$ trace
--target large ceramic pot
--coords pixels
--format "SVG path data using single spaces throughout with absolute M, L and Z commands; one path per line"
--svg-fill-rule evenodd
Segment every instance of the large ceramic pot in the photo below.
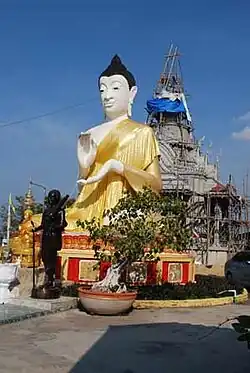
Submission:
M 80 287 L 78 290 L 81 304 L 86 311 L 91 314 L 106 315 L 117 315 L 126 312 L 131 308 L 133 303 L 136 298 L 137 292 L 113 293 L 93 291 L 93 290 Z

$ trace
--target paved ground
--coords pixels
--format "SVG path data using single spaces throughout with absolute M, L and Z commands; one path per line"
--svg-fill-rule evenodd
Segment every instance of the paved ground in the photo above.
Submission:
M 162 372 L 183 373 L 213 372 L 242 373 L 249 371 L 250 367 L 250 353 L 245 343 L 236 342 L 236 334 L 229 326 L 224 327 L 205 339 L 199 340 L 213 330 L 213 326 L 229 317 L 242 314 L 249 314 L 249 306 L 233 306 L 204 309 L 141 311 L 135 311 L 128 316 L 118 317 L 92 317 L 75 310 L 24 321 L 9 325 L 0 326 L 0 373 L 32 373 L 36 372 L 63 373 L 156 373 Z
M 22 320 L 22 319 L 31 317 L 42 313 L 44 309 L 39 309 L 31 307 L 15 305 L 11 304 L 0 304 L 0 324 L 4 324 L 13 321 L 18 320 Z

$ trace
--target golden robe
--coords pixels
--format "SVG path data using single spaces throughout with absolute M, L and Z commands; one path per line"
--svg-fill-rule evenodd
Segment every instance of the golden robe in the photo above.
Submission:
M 90 168 L 87 178 L 96 175 L 104 164 L 110 159 L 115 159 L 121 161 L 124 165 L 124 174 L 120 175 L 114 172 L 108 173 L 101 181 L 83 186 L 74 205 L 66 211 L 66 219 L 68 223 L 66 231 L 77 231 L 76 222 L 78 219 L 83 220 L 89 220 L 95 217 L 103 221 L 103 215 L 104 211 L 110 209 L 116 205 L 125 192 L 130 190 L 139 191 L 145 186 L 151 187 L 154 191 L 159 192 L 161 189 L 161 179 L 158 159 L 159 153 L 159 149 L 157 141 L 152 130 L 149 126 L 137 123 L 129 119 L 126 119 L 117 124 L 104 138 L 99 144 L 94 164 Z

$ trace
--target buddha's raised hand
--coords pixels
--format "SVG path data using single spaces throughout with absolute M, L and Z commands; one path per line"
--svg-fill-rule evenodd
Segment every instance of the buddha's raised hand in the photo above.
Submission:
M 79 136 L 78 140 L 77 151 L 77 155 L 80 166 L 84 169 L 89 168 L 93 163 L 96 157 L 97 145 L 94 139 L 90 133 L 81 133 Z

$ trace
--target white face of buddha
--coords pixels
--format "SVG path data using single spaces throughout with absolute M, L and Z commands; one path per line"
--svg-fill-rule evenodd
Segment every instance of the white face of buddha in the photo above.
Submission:
M 130 89 L 126 78 L 121 75 L 112 75 L 114 76 L 106 77 L 104 76 L 100 78 L 100 88 L 101 100 L 104 110 L 106 116 L 110 121 L 118 117 L 126 114 L 131 117 L 131 108 L 134 99 L 137 92 L 137 87 L 133 87 Z

